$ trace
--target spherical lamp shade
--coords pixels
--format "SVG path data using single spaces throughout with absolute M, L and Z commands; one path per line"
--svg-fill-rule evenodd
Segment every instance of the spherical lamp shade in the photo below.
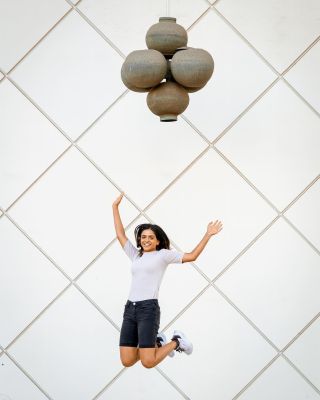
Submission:
M 159 84 L 165 77 L 167 69 L 167 62 L 164 56 L 159 51 L 153 50 L 136 50 L 129 54 L 126 58 L 122 66 L 121 73 L 122 81 L 129 89 L 134 90 L 130 88 L 143 89 L 150 88 Z
M 146 37 L 146 44 L 149 49 L 154 49 L 159 51 L 163 54 L 168 56 L 173 54 L 179 47 L 183 47 L 187 45 L 188 38 L 186 30 L 180 25 L 176 23 L 176 18 L 165 17 L 161 17 L 158 23 L 151 26 L 147 32 Z
M 205 86 L 205 85 L 213 74 L 214 66 L 214 62 L 212 56 L 206 51 L 202 49 L 186 48 L 188 49 L 177 51 L 172 58 L 171 63 L 171 72 L 174 78 L 174 80 L 185 87 L 190 89 L 195 88 L 198 90 Z
M 132 85 L 127 81 L 126 82 L 126 78 L 122 73 L 121 76 L 123 82 L 127 88 L 133 91 L 138 92 L 146 92 L 150 91 L 151 88 L 138 88 Z
M 165 82 L 151 89 L 147 97 L 147 104 L 150 110 L 155 114 L 159 116 L 161 121 L 168 122 L 177 120 L 177 116 L 183 112 L 187 107 L 189 103 L 189 96 L 186 90 L 180 85 L 174 82 Z

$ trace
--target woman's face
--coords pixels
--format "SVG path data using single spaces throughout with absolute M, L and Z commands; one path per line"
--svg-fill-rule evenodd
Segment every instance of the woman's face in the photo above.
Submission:
M 157 240 L 155 233 L 150 229 L 146 229 L 142 231 L 141 236 L 140 242 L 143 250 L 145 252 L 157 251 L 156 246 L 160 243 L 159 240 Z

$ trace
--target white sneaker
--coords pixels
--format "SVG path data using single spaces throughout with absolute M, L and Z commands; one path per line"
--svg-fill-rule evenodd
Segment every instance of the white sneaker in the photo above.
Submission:
M 176 337 L 177 339 L 178 337 L 179 345 L 175 350 L 179 352 L 183 351 L 184 352 L 188 355 L 189 355 L 192 353 L 193 349 L 193 345 L 183 332 L 182 332 L 178 330 L 174 330 L 173 337 L 172 339 Z
M 167 342 L 166 335 L 162 332 L 161 332 L 157 334 L 157 343 L 159 347 L 161 347 L 166 344 L 167 344 Z M 175 355 L 175 353 L 173 349 L 168 355 L 171 357 L 174 357 Z

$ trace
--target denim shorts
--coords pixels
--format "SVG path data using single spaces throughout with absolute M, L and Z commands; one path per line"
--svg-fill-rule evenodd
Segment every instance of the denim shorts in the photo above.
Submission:
M 120 335 L 119 346 L 124 346 L 144 348 L 155 348 L 157 335 L 160 323 L 160 307 L 157 299 L 149 299 L 145 300 L 133 302 L 128 299 L 124 307 L 123 320 Z

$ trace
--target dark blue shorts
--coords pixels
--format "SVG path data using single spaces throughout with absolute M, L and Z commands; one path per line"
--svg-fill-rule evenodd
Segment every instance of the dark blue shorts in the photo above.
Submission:
M 160 307 L 157 299 L 149 299 L 135 302 L 128 300 L 124 307 L 123 320 L 120 335 L 119 346 L 124 346 L 144 348 L 155 348 L 157 335 L 160 323 Z

